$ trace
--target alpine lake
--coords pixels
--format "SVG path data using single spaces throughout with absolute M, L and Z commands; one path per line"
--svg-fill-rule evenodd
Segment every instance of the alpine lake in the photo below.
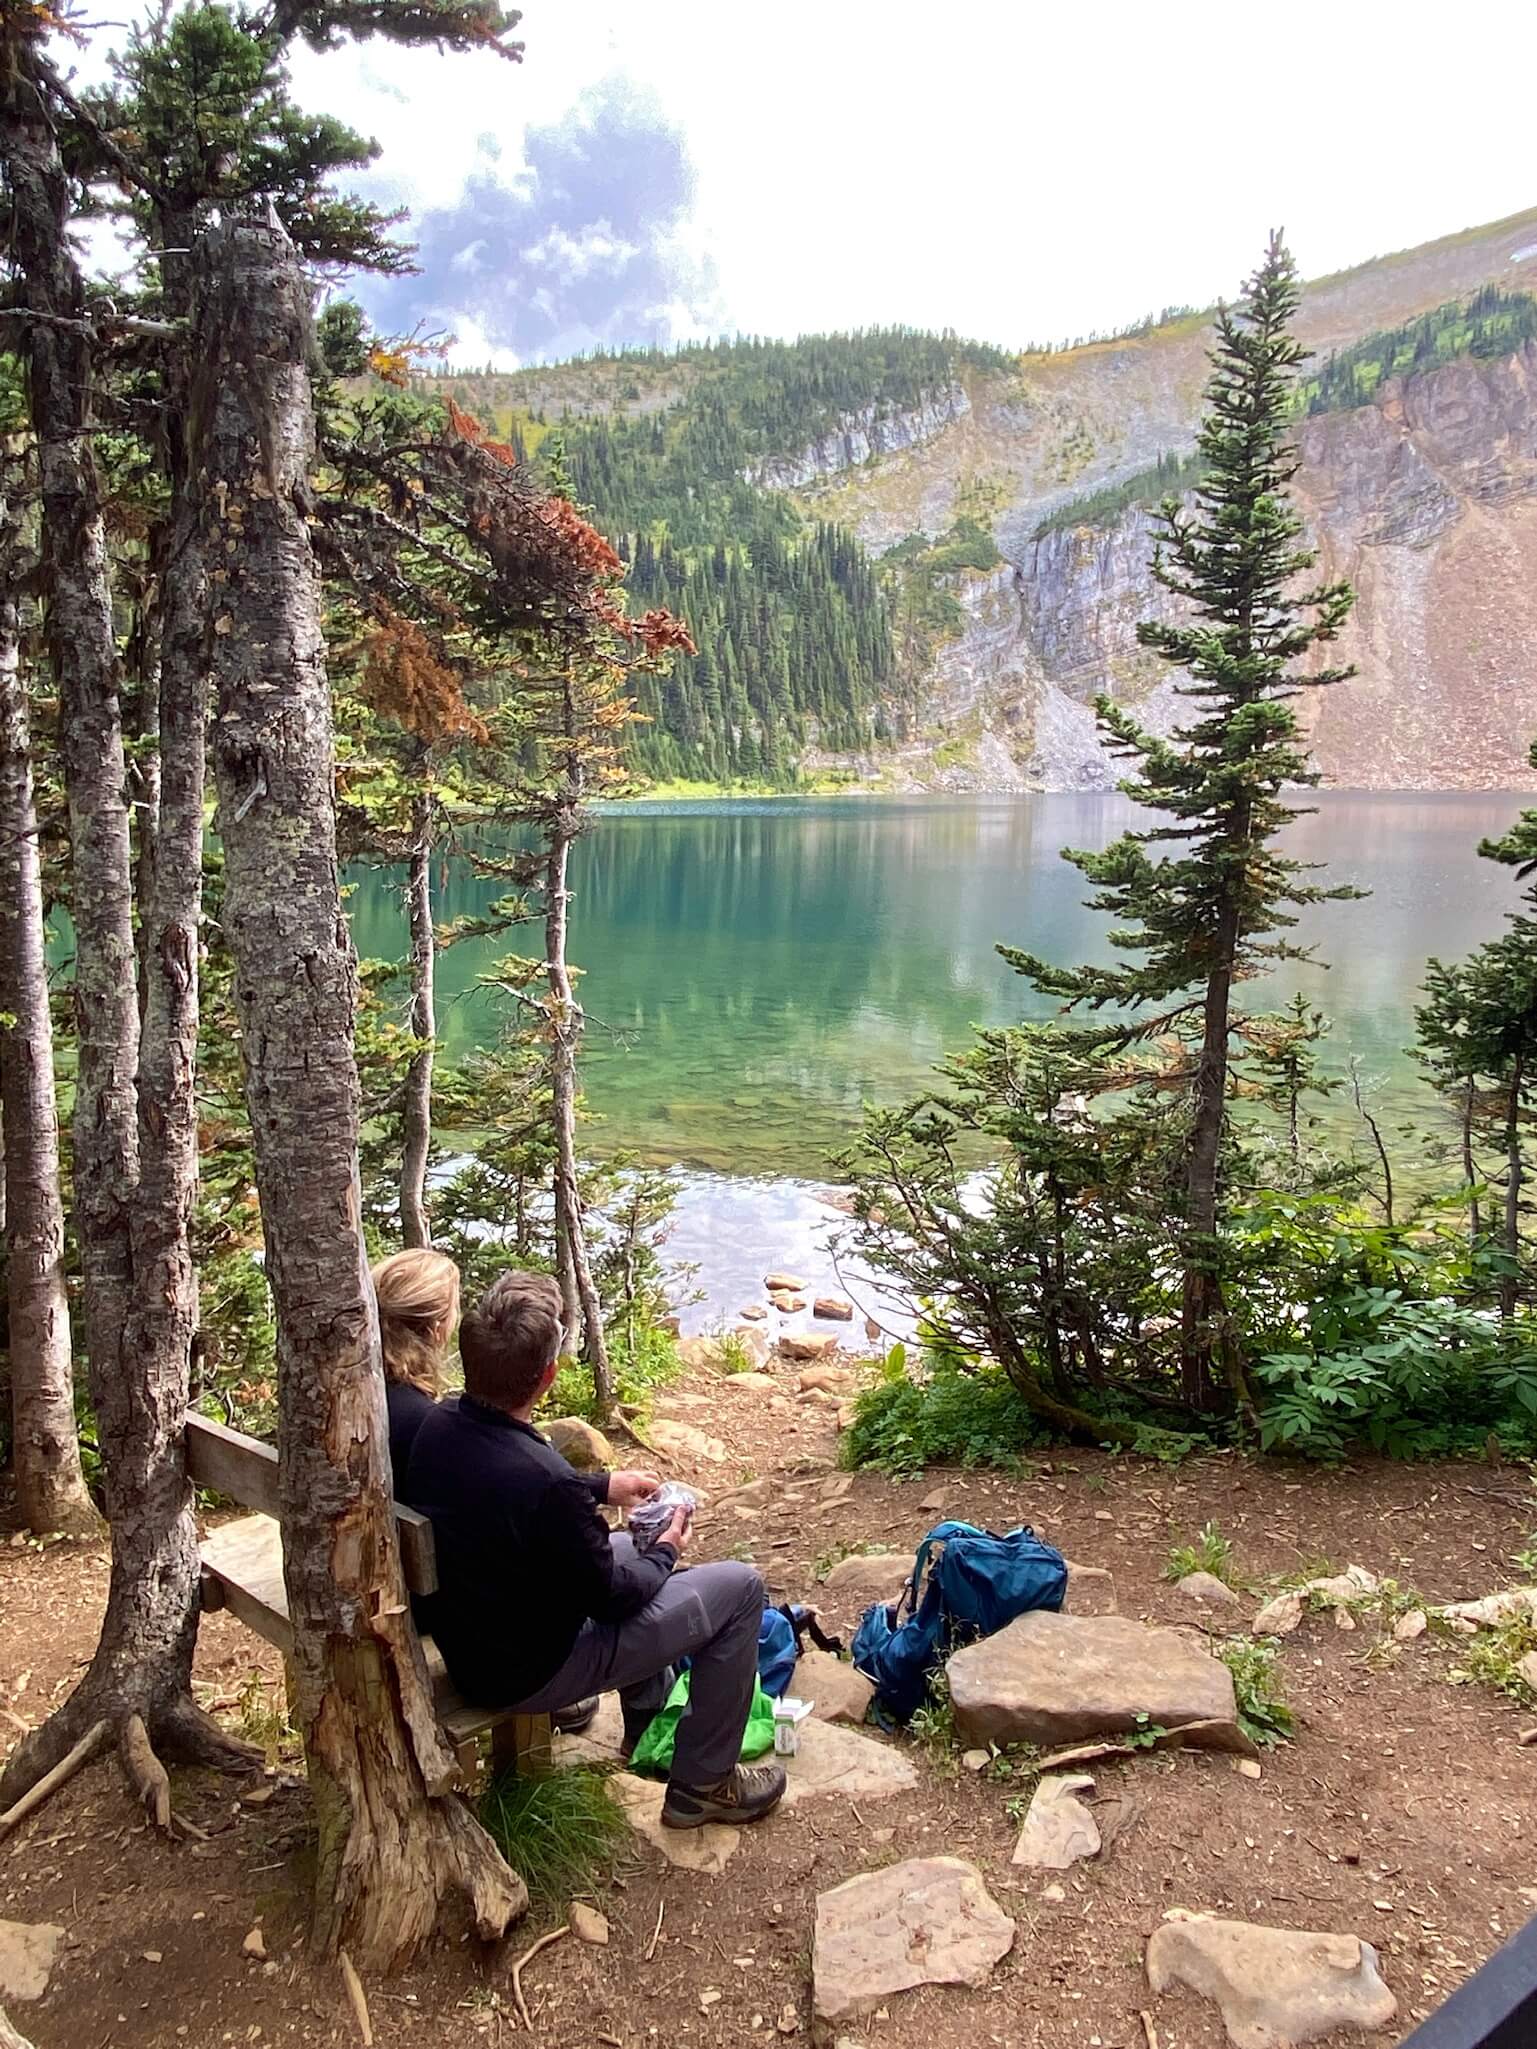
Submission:
M 865 1308 L 857 1267 L 828 1250 L 839 1212 L 822 1199 L 866 1102 L 889 1103 L 921 1090 L 944 1053 L 964 1046 L 973 1028 L 1050 1015 L 1057 1006 L 1017 976 L 995 950 L 1001 941 L 1067 964 L 1110 960 L 1107 919 L 1085 907 L 1086 881 L 1060 857 L 1062 847 L 1100 848 L 1138 819 L 1115 793 L 942 798 L 820 797 L 629 803 L 606 808 L 573 852 L 570 950 L 590 1024 L 583 1054 L 587 1149 L 679 1168 L 682 1191 L 668 1256 L 697 1266 L 685 1328 L 711 1327 L 757 1298 L 768 1266 L 797 1268 L 812 1287 L 841 1287 Z M 1287 851 L 1321 867 L 1313 881 L 1369 894 L 1304 910 L 1295 938 L 1317 956 L 1241 988 L 1243 1009 L 1275 1009 L 1301 987 L 1332 1020 L 1323 1065 L 1342 1075 L 1353 1058 L 1385 1131 L 1446 1123 L 1415 1069 L 1413 1013 L 1428 956 L 1452 960 L 1495 932 L 1517 896 L 1514 877 L 1477 857 L 1479 839 L 1506 830 L 1527 797 L 1511 793 L 1322 793 L 1297 798 L 1317 808 L 1287 828 Z M 505 941 L 461 941 L 438 959 L 438 1033 L 449 1059 L 493 1041 L 503 1021 L 499 1000 L 476 981 L 501 951 L 520 950 L 516 933 Z M 360 955 L 388 960 L 405 952 L 405 920 L 399 877 L 377 869 L 352 872 L 351 920 Z M 451 861 L 436 876 L 438 922 L 483 912 L 500 891 Z M 1356 1116 L 1345 1095 L 1327 1102 L 1327 1121 L 1347 1127 Z

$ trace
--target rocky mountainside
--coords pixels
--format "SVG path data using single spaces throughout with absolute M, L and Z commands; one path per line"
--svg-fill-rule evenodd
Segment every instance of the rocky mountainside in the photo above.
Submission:
M 1135 623 L 1172 603 L 1149 579 L 1151 466 L 1192 449 L 1205 369 L 1208 316 L 1193 313 L 1119 339 L 1009 359 L 963 358 L 919 394 L 846 407 L 798 445 L 762 451 L 737 474 L 788 502 L 805 521 L 836 521 L 882 560 L 905 671 L 890 717 L 872 721 L 870 743 L 854 751 L 820 748 L 814 723 L 804 736 L 803 769 L 842 772 L 897 788 L 1079 788 L 1111 783 L 1117 771 L 1096 738 L 1091 701 L 1102 690 L 1135 704 L 1158 731 L 1179 723 L 1180 703 L 1159 665 L 1136 646 Z M 1349 575 L 1360 596 L 1347 647 L 1361 675 L 1314 706 L 1316 757 L 1327 779 L 1341 786 L 1387 788 L 1527 787 L 1527 745 L 1537 726 L 1537 324 L 1528 320 L 1507 348 L 1496 330 L 1431 350 L 1423 333 L 1399 369 L 1389 348 L 1360 388 L 1299 420 L 1299 497 L 1328 573 Z M 1537 291 L 1537 210 L 1310 284 L 1298 325 L 1319 366 L 1368 337 L 1383 338 L 1494 285 L 1499 296 Z M 498 381 L 515 408 L 656 417 L 703 391 L 708 370 L 689 358 L 561 366 Z

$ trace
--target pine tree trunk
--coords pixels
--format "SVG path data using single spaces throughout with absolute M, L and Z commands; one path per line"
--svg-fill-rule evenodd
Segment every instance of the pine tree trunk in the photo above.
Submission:
M 1524 1062 L 1518 1053 L 1514 1063 L 1510 1086 L 1510 1099 L 1506 1124 L 1506 1172 L 1503 1223 L 1504 1248 L 1510 1268 L 1501 1280 L 1499 1294 L 1500 1315 L 1506 1321 L 1514 1318 L 1519 1294 L 1520 1214 L 1524 1164 L 1521 1150 L 1520 1119 L 1524 1081 Z
M 41 471 L 47 638 L 60 690 L 61 748 L 71 831 L 71 909 L 76 939 L 77 1086 L 73 1134 L 74 1220 L 82 1248 L 84 1322 L 113 1550 L 107 1607 L 94 1660 L 73 1696 L 18 1746 L 0 1777 L 0 1807 L 14 1800 L 51 1769 L 99 1719 L 113 1728 L 124 1770 L 159 1828 L 173 1828 L 169 1784 L 156 1749 L 175 1760 L 226 1768 L 259 1754 L 222 1736 L 191 1702 L 190 1673 L 198 1619 L 199 1562 L 183 1453 L 186 1382 L 162 1353 L 134 1354 L 122 1342 L 133 1307 L 133 1207 L 140 1168 L 135 1076 L 139 1050 L 129 825 L 108 553 L 91 450 L 92 357 L 81 278 L 68 242 L 69 194 L 44 100 L 21 55 L 7 81 L 4 106 L 13 250 L 25 305 L 52 317 L 25 325 L 32 415 Z
M 275 222 L 217 227 L 200 243 L 193 469 L 200 495 L 205 560 L 216 564 L 211 642 L 216 708 L 213 751 L 227 876 L 226 929 L 233 958 L 269 1278 L 278 1321 L 279 1482 L 287 1593 L 294 1634 L 292 1685 L 319 1829 L 313 1943 L 383 1968 L 404 1960 L 432 1933 L 445 1894 L 464 1892 L 482 1936 L 498 1936 L 526 1905 L 526 1893 L 462 1802 L 450 1794 L 457 1770 L 435 1716 L 420 1645 L 410 1624 L 392 1510 L 384 1389 L 361 1224 L 357 1159 L 356 964 L 341 903 L 335 841 L 333 737 L 317 577 L 304 510 L 313 439 L 308 369 L 309 299 L 293 245 Z
M 1466 1083 L 1461 1121 L 1461 1145 L 1465 1178 L 1470 1191 L 1478 1186 L 1478 1178 L 1473 1141 L 1474 1115 L 1476 1104 L 1476 1090 L 1473 1076 L 1469 1076 Z M 1476 1196 L 1470 1192 L 1469 1201 L 1469 1255 L 1476 1258 L 1482 1227 L 1480 1205 Z
M 0 1030 L 0 1098 L 3 1102 L 6 1272 L 15 1484 L 22 1523 L 35 1533 L 95 1534 L 102 1526 L 84 1482 L 76 1430 L 69 1312 L 64 1271 L 64 1227 L 41 882 L 26 696 L 21 674 L 19 621 L 14 603 L 0 599 L 0 1010 L 15 1020 Z
M 582 1351 L 593 1374 L 595 1412 L 600 1422 L 610 1422 L 614 1414 L 614 1391 L 600 1301 L 592 1278 L 581 1205 L 576 1150 L 576 1060 L 585 1018 L 574 992 L 566 958 L 569 850 L 574 829 L 564 806 L 550 832 L 545 923 L 547 975 L 555 1016 L 549 1057 L 556 1142 L 555 1217 L 564 1293 L 574 1292 L 584 1334 Z
M 161 605 L 158 595 L 146 603 L 130 643 L 129 664 L 135 680 L 125 704 L 125 741 L 130 744 L 131 759 L 129 775 L 134 852 L 133 889 L 139 924 L 140 944 L 138 983 L 141 1025 L 148 998 L 145 938 L 151 926 L 156 884 L 156 858 L 161 796 L 160 717 Z
M 435 943 L 431 888 L 432 801 L 424 790 L 413 797 L 411 850 L 408 883 L 409 965 L 412 999 L 408 1026 L 419 1046 L 405 1079 L 400 1207 L 402 1241 L 407 1248 L 431 1245 L 430 1221 L 426 1205 L 426 1176 L 431 1143 L 435 1016 Z

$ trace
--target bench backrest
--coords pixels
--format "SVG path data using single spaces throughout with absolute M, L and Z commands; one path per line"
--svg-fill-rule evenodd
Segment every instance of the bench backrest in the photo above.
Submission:
M 247 1508 L 279 1518 L 277 1451 L 274 1447 L 191 1411 L 186 1416 L 186 1458 L 189 1475 L 197 1486 L 226 1495 Z M 406 1584 L 411 1593 L 428 1594 L 437 1590 L 438 1582 L 431 1524 L 425 1517 L 398 1502 L 393 1504 Z

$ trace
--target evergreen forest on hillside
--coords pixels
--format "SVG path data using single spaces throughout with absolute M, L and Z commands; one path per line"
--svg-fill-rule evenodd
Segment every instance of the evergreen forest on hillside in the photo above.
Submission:
M 556 423 L 524 400 L 539 395 L 544 373 L 431 382 L 469 408 L 488 409 L 514 452 L 537 461 L 554 447 L 573 491 L 632 565 L 631 587 L 640 602 L 667 606 L 689 622 L 700 654 L 682 658 L 666 681 L 641 683 L 627 757 L 639 774 L 661 780 L 792 782 L 809 743 L 847 752 L 889 738 L 900 672 L 891 599 L 861 543 L 836 527 L 805 521 L 787 498 L 750 480 L 755 463 L 799 451 L 855 413 L 903 414 L 949 388 L 962 368 L 1003 370 L 1014 360 L 1000 349 L 902 328 L 778 341 L 755 339 L 586 359 L 577 367 L 604 393 L 611 412 L 566 412 Z M 639 410 L 660 370 L 684 396 L 664 409 Z M 902 634 L 903 647 L 919 657 L 930 643 Z

